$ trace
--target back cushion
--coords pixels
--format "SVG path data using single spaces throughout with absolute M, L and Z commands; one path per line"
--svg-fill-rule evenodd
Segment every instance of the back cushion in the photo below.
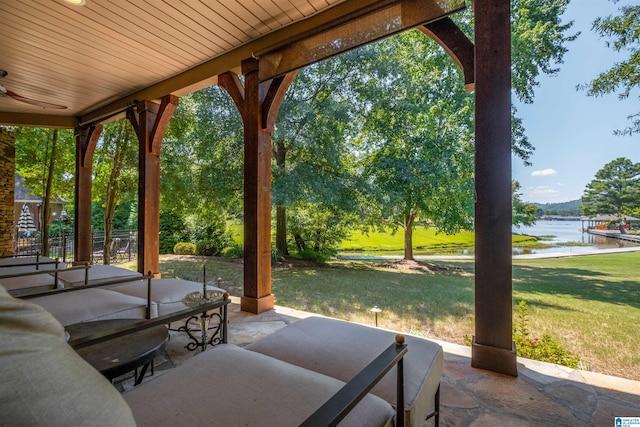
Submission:
M 10 296 L 0 285 L 0 373 L 0 419 L 3 425 L 20 426 L 135 426 L 131 411 L 115 388 L 98 372 L 84 361 L 66 342 L 63 327 L 52 316 L 39 306 Z

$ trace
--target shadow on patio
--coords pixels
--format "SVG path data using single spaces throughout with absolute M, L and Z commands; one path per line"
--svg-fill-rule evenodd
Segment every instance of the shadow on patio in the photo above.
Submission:
M 614 426 L 614 417 L 640 417 L 640 382 L 590 372 L 575 370 L 557 365 L 518 358 L 519 377 L 515 378 L 471 367 L 471 348 L 446 342 L 438 341 L 444 347 L 445 359 L 441 395 L 440 426 Z M 241 346 L 246 345 L 300 319 L 315 315 L 311 313 L 281 307 L 256 315 L 239 311 L 239 298 L 232 298 L 233 302 L 229 306 L 229 342 Z M 186 336 L 172 331 L 166 350 L 166 359 L 156 365 L 156 374 L 179 365 L 184 360 L 198 353 L 185 350 Z M 132 387 L 129 380 L 122 384 L 124 388 Z M 434 421 L 428 420 L 423 426 L 432 426 Z

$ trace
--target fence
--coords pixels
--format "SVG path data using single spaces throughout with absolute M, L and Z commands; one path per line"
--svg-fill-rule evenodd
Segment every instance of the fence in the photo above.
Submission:
M 109 264 L 117 264 L 131 261 L 137 259 L 137 232 L 129 230 L 112 231 L 112 236 L 110 244 L 110 257 Z M 74 245 L 73 235 L 69 235 L 66 233 L 61 233 L 57 235 L 49 238 L 49 254 L 42 254 L 53 258 L 57 258 L 69 265 L 73 263 Z M 14 253 L 21 256 L 41 253 L 42 243 L 39 235 L 17 237 L 14 241 Z M 104 264 L 105 246 L 106 245 L 104 231 L 92 233 L 92 253 L 90 262 L 93 264 Z

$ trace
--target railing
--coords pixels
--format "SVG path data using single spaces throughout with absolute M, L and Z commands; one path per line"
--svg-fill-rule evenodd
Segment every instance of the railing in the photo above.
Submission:
M 66 233 L 60 233 L 49 238 L 49 254 L 41 253 L 42 243 L 40 236 L 36 235 L 25 237 L 25 236 L 14 238 L 14 254 L 17 256 L 34 256 L 39 253 L 39 254 L 53 258 L 57 258 L 61 261 L 69 265 L 73 264 L 74 244 L 73 236 Z M 109 264 L 117 264 L 131 261 L 137 259 L 137 232 L 130 230 L 118 230 L 112 232 L 110 247 L 110 255 Z M 104 264 L 105 244 L 105 239 L 104 232 L 94 232 L 92 235 L 92 246 L 91 264 Z

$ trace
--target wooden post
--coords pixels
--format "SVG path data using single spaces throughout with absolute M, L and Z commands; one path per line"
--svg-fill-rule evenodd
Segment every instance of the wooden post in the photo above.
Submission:
M 159 221 L 160 199 L 160 155 L 161 143 L 170 119 L 178 103 L 178 97 L 171 95 L 164 96 L 160 104 L 149 101 L 139 102 L 135 111 L 131 110 L 127 111 L 127 116 L 136 131 L 139 144 L 138 216 L 138 271 L 143 274 L 150 272 L 159 277 Z
M 510 0 L 486 0 L 475 2 L 475 29 L 476 141 L 475 174 L 476 184 L 475 229 L 476 233 L 475 248 L 475 335 L 472 348 L 472 366 L 510 375 L 517 376 L 517 368 L 515 348 L 512 339 L 512 310 L 511 183 L 511 97 Z
M 287 89 L 295 77 L 295 72 L 261 83 L 258 76 L 258 60 L 248 59 L 242 62 L 242 72 L 244 76 L 244 87 L 236 75 L 228 72 L 218 76 L 218 83 L 230 94 L 241 114 L 244 126 L 244 286 L 241 301 L 241 310 L 257 314 L 272 309 L 274 305 L 274 297 L 271 292 L 271 135 L 276 116 Z
M 75 129 L 76 145 L 76 160 L 75 171 L 76 175 L 75 196 L 74 229 L 74 264 L 78 265 L 90 262 L 93 249 L 92 240 L 92 165 L 94 152 L 99 138 L 103 129 L 103 124 L 97 124 L 89 127 L 79 127 Z

